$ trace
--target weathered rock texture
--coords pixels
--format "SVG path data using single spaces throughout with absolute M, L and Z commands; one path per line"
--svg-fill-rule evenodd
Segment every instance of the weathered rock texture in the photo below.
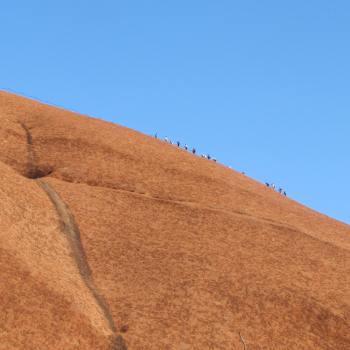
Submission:
M 227 167 L 191 154 L 177 147 L 124 127 L 47 105 L 0 91 L 0 349 L 189 349 L 309 349 L 350 349 L 350 227 L 306 207 Z M 241 331 L 244 345 L 237 330 Z

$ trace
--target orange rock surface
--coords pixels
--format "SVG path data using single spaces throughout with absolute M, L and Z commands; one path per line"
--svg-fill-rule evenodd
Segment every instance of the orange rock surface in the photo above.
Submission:
M 306 207 L 252 179 L 220 164 L 204 159 L 163 141 L 115 124 L 71 112 L 8 93 L 0 91 L 0 275 L 0 349 L 201 349 L 350 349 L 350 226 L 330 218 Z

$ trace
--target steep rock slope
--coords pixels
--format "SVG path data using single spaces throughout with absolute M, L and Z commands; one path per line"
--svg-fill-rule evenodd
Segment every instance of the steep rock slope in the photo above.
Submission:
M 61 289 L 60 296 L 81 295 L 83 303 L 78 313 L 89 318 L 93 329 L 85 334 L 96 334 L 102 342 L 114 337 L 115 346 L 123 346 L 116 329 L 121 332 L 128 349 L 243 349 L 244 345 L 236 329 L 240 330 L 247 349 L 350 349 L 350 288 L 350 227 L 314 211 L 225 166 L 208 161 L 162 141 L 118 125 L 73 113 L 0 91 L 1 145 L 0 164 L 16 181 L 13 185 L 1 184 L 2 190 L 34 188 L 46 205 L 24 201 L 26 210 L 32 206 L 40 213 L 39 218 L 52 214 L 57 219 L 48 235 L 59 235 L 58 213 L 43 186 L 52 190 L 69 209 L 80 233 L 83 253 L 88 264 L 93 288 L 80 276 L 85 274 L 71 254 L 74 248 L 66 238 L 64 247 L 57 248 L 63 261 L 75 271 L 76 277 L 71 276 L 69 281 L 80 281 L 73 293 L 65 282 L 68 278 L 52 278 L 50 261 L 56 261 L 54 253 L 50 260 L 40 262 L 42 284 L 54 293 L 61 288 L 53 284 L 52 280 L 59 280 L 71 292 Z M 1 231 L 13 238 L 11 254 L 23 254 L 23 260 L 48 248 L 49 244 L 39 236 L 36 245 L 30 245 L 25 252 L 14 243 L 20 238 L 8 231 L 8 225 Z M 30 282 L 17 280 L 14 284 L 22 292 L 32 288 Z M 19 328 L 9 339 L 17 339 L 22 334 Z M 72 344 L 82 333 L 71 335 Z M 35 268 L 18 262 L 29 271 Z M 97 289 L 99 298 L 94 297 L 93 287 Z M 14 232 L 20 232 L 22 228 L 13 226 Z M 27 235 L 36 237 L 38 229 Z M 34 332 L 30 339 L 40 339 Z
M 0 321 L 0 349 L 20 348 L 25 349 L 89 349 L 93 348 L 106 349 L 122 349 L 122 341 L 106 318 L 105 313 L 77 266 L 76 259 L 67 240 L 65 224 L 57 214 L 55 207 L 39 184 L 17 174 L 6 165 L 0 163 L 1 184 L 0 189 L 0 211 L 1 215 L 0 226 Z

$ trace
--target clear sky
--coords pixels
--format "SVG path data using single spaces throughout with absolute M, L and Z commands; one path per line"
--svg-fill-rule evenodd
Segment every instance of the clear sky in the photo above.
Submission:
M 51 1 L 43 0 L 19 1 L 0 1 L 0 88 L 8 88 L 40 98 L 76 111 L 133 128 L 147 134 L 154 134 L 195 147 L 198 153 L 208 153 L 222 163 L 246 174 L 259 181 L 272 183 L 286 191 L 288 196 L 303 204 L 327 215 L 350 224 L 350 161 L 350 1 L 326 0 L 254 0 L 159 0 Z

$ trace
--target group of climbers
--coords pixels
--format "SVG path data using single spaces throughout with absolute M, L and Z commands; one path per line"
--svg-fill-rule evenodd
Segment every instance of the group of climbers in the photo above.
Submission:
M 271 187 L 269 183 L 266 183 L 266 186 L 271 188 L 274 189 L 275 189 L 275 186 L 272 182 Z M 278 192 L 281 193 L 282 193 L 282 188 L 279 187 Z M 284 190 L 283 194 L 286 196 L 286 192 Z
M 209 155 L 205 156 L 202 152 L 202 157 L 207 159 L 210 160 L 211 158 Z M 192 150 L 190 152 L 193 154 L 197 153 L 196 152 L 195 148 L 192 148 Z M 184 149 L 187 150 L 188 150 L 188 146 L 189 145 L 185 144 Z M 167 143 L 168 141 L 168 137 L 166 135 L 164 139 Z M 178 147 L 180 147 L 180 143 L 178 140 L 177 143 L 176 143 Z M 212 160 L 215 162 L 217 162 L 216 158 L 212 158 Z M 155 134 L 155 138 L 158 138 L 157 133 Z M 171 141 L 169 141 L 170 144 L 173 144 L 173 142 Z
M 207 156 L 202 153 L 201 156 L 202 158 L 206 158 L 206 159 L 210 160 L 211 158 L 209 154 Z M 271 187 L 269 183 L 266 183 L 266 185 L 270 188 L 275 189 L 275 186 L 272 182 Z M 194 149 L 193 147 L 191 151 L 194 155 L 196 152 L 195 147 Z M 188 150 L 188 146 L 186 143 L 183 149 Z M 167 143 L 168 142 L 168 138 L 166 135 L 164 139 Z M 281 193 L 282 193 L 282 188 L 279 187 L 278 192 Z M 181 142 L 177 141 L 177 146 L 180 147 L 180 143 Z M 216 158 L 212 158 L 213 161 L 216 162 L 217 162 Z M 155 134 L 155 138 L 158 138 L 157 133 Z M 284 190 L 283 194 L 286 196 L 286 192 Z M 173 144 L 172 140 L 171 142 L 170 140 L 170 144 Z M 231 165 L 229 168 L 231 169 Z M 241 173 L 244 174 L 244 172 Z
M 207 159 L 210 160 L 211 158 L 209 154 L 207 156 L 202 153 L 201 155 L 202 157 Z M 212 159 L 215 163 L 217 161 L 216 158 L 212 158 Z

